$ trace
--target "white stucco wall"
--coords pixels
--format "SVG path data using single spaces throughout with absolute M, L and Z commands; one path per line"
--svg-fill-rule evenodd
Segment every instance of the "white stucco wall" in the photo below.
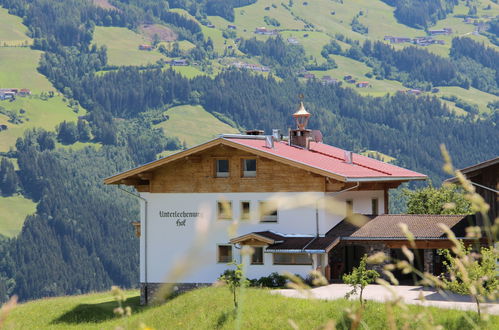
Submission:
M 271 230 L 286 234 L 316 234 L 316 205 L 295 208 L 288 205 L 296 205 L 303 197 L 302 193 L 279 193 L 284 199 L 278 207 L 278 223 L 259 223 L 259 202 L 275 197 L 276 193 L 226 193 L 166 194 L 140 193 L 147 201 L 147 224 L 144 217 L 144 203 L 142 203 L 140 250 L 140 282 L 146 281 L 145 260 L 147 251 L 147 282 L 152 283 L 164 282 L 207 283 L 214 282 L 225 269 L 230 268 L 224 263 L 217 263 L 217 244 L 228 244 L 230 239 L 250 232 Z M 266 276 L 275 271 L 281 273 L 285 271 L 306 276 L 313 267 L 300 265 L 272 265 L 272 254 L 264 253 L 264 265 L 248 265 L 247 276 L 251 278 Z M 371 213 L 371 198 L 378 198 L 380 213 L 383 209 L 383 191 L 361 191 L 359 192 L 347 192 L 337 197 L 338 200 L 353 200 L 354 211 L 360 213 Z M 323 235 L 343 218 L 341 215 L 326 213 L 323 209 L 319 209 L 319 234 Z M 233 220 L 216 220 L 217 201 L 232 201 Z M 240 201 L 250 201 L 251 221 L 240 221 Z M 159 212 L 202 212 L 202 217 L 161 217 Z M 172 268 L 180 263 L 183 265 L 181 275 L 177 277 L 171 275 Z M 319 201 L 326 195 L 322 192 L 306 193 Z M 237 262 L 241 261 L 238 251 L 234 246 L 233 255 Z M 185 225 L 179 225 L 185 220 Z

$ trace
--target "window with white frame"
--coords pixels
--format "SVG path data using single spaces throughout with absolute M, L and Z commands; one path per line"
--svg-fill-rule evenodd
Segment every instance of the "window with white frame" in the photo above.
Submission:
M 310 256 L 306 253 L 274 253 L 273 256 L 273 264 L 276 265 L 312 265 L 312 260 Z
M 216 177 L 221 178 L 229 177 L 229 160 L 227 159 L 216 159 L 215 162 Z
M 222 220 L 232 220 L 233 216 L 232 203 L 233 202 L 224 200 L 222 201 L 217 201 L 217 219 Z
M 232 254 L 232 246 L 230 245 L 218 245 L 217 258 L 217 262 L 222 263 L 229 263 L 233 261 Z
M 250 206 L 250 201 L 241 201 L 240 210 L 240 219 L 243 220 L 250 220 L 251 213 Z
M 251 260 L 251 264 L 254 265 L 263 265 L 264 263 L 264 258 L 263 247 L 253 247 L 254 252 L 253 252 Z
M 256 159 L 242 159 L 242 170 L 243 168 L 242 175 L 244 177 L 256 177 L 256 172 L 257 168 Z
M 276 207 L 273 203 L 270 203 L 265 201 L 261 201 L 259 206 L 260 206 L 259 210 L 260 214 L 260 222 L 277 222 L 278 220 L 278 211 Z

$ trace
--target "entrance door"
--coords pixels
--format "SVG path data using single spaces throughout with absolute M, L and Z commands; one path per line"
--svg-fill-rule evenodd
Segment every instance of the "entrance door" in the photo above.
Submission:
M 415 285 L 421 278 L 412 272 L 408 274 L 404 274 L 399 270 L 394 270 L 393 273 L 395 277 L 396 277 L 400 284 L 409 285 Z M 424 249 L 413 249 L 409 250 L 414 254 L 414 267 L 421 272 L 424 272 Z M 391 259 L 399 260 L 405 260 L 409 262 L 407 258 L 401 249 L 390 249 Z
M 344 273 L 351 273 L 354 267 L 357 267 L 360 263 L 361 258 L 362 258 L 365 253 L 365 248 L 361 246 L 357 246 L 353 245 L 355 246 L 346 246 L 345 249 L 345 264 Z

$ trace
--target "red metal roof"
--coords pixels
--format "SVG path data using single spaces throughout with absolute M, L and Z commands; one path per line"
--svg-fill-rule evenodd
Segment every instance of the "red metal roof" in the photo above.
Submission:
M 355 181 L 360 178 L 376 181 L 378 179 L 393 180 L 402 179 L 409 180 L 426 179 L 425 175 L 390 164 L 368 157 L 358 154 L 352 153 L 352 164 L 345 162 L 345 150 L 322 143 L 310 142 L 310 149 L 305 149 L 289 145 L 285 142 L 275 142 L 273 148 L 266 147 L 266 142 L 262 139 L 232 138 L 225 138 L 232 142 L 290 160 L 345 177 L 348 181 L 349 178 Z

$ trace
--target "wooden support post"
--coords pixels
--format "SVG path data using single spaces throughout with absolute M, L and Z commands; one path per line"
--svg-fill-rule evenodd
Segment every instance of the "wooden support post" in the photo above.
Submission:
M 385 186 L 384 191 L 384 214 L 389 214 L 389 188 Z

